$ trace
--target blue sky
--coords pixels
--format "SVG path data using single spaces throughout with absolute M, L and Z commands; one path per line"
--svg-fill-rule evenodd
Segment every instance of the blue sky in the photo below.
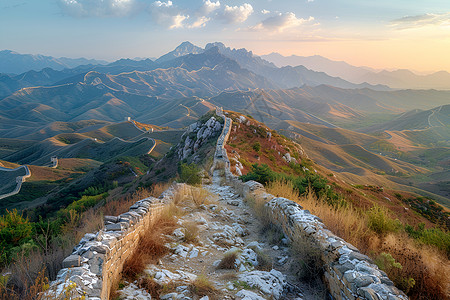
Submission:
M 446 0 L 394 0 L 363 1 L 343 0 L 262 0 L 258 1 L 244 0 L 163 0 L 159 1 L 135 0 L 0 0 L 0 49 L 10 49 L 18 52 L 58 56 L 97 58 L 112 60 L 123 57 L 157 57 L 171 50 L 183 41 L 188 40 L 201 46 L 214 41 L 221 41 L 232 47 L 240 48 L 244 47 L 258 54 L 277 52 L 287 55 L 321 55 L 337 60 L 344 60 L 356 65 L 365 65 L 378 68 L 408 68 L 424 71 L 450 69 L 450 1 Z

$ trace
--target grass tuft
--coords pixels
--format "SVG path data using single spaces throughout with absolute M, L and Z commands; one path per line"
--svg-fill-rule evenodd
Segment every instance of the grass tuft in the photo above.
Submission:
M 232 252 L 225 253 L 225 255 L 224 256 L 217 267 L 217 269 L 236 269 L 236 263 L 235 263 L 239 253 L 236 251 Z
M 201 274 L 197 276 L 197 278 L 191 283 L 190 288 L 191 292 L 201 297 L 206 296 L 207 296 L 211 299 L 219 299 L 220 293 L 214 285 L 208 278 L 205 274 Z
M 144 270 L 149 263 L 155 263 L 156 260 L 168 253 L 169 249 L 165 245 L 166 241 L 164 235 L 171 233 L 176 226 L 176 222 L 174 218 L 163 214 L 145 234 L 140 237 L 138 246 L 133 255 L 126 260 L 123 269 L 123 273 L 124 277 L 130 280 L 136 279 Z
M 184 241 L 187 243 L 195 244 L 199 242 L 198 237 L 199 229 L 195 222 L 191 221 L 189 222 L 187 222 L 183 223 L 183 227 L 185 228 L 185 234 Z

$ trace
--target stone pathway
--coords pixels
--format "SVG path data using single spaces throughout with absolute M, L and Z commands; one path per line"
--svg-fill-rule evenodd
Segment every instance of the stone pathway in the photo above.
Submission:
M 218 185 L 220 179 L 216 173 L 212 184 L 204 187 L 218 200 L 194 209 L 181 205 L 188 213 L 178 219 L 179 228 L 175 229 L 170 237 L 171 242 L 165 245 L 171 249 L 171 253 L 160 260 L 157 265 L 148 265 L 145 271 L 157 283 L 163 286 L 172 286 L 169 292 L 160 295 L 160 299 L 180 299 L 184 300 L 193 299 L 238 299 L 249 300 L 272 299 L 322 299 L 315 295 L 314 290 L 306 284 L 298 281 L 291 267 L 293 260 L 290 255 L 289 241 L 278 232 L 263 232 L 263 224 L 253 215 L 251 210 L 242 199 L 231 187 Z M 195 293 L 189 285 L 200 276 L 214 285 L 219 294 L 202 297 Z M 125 287 L 120 291 L 121 299 L 151 299 L 150 295 L 144 290 L 138 288 L 137 283 L 126 282 Z M 192 224 L 198 228 L 197 243 L 185 243 L 187 231 Z M 235 267 L 231 269 L 217 268 L 225 256 L 232 258 L 228 262 L 228 267 Z M 273 240 L 273 233 L 278 234 L 278 244 L 270 244 L 269 239 Z

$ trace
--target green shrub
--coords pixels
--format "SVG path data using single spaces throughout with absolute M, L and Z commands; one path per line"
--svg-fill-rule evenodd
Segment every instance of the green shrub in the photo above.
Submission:
M 447 254 L 447 257 L 450 257 L 450 232 L 445 232 L 439 228 L 435 228 L 425 229 L 425 223 L 419 223 L 418 227 L 416 231 L 412 226 L 408 225 L 405 226 L 405 231 L 413 238 L 424 244 L 437 246 L 436 247 L 443 251 Z
M 255 142 L 252 146 L 252 147 L 256 152 L 260 152 L 261 148 L 261 146 L 260 142 Z
M 253 164 L 249 173 L 240 177 L 243 181 L 248 181 L 252 180 L 257 181 L 263 184 L 265 184 L 269 182 L 274 180 L 276 176 L 276 173 L 272 171 L 268 165 L 266 164 L 258 165 L 260 164 Z
M 379 268 L 387 273 L 389 277 L 395 284 L 395 285 L 406 293 L 408 293 L 410 289 L 414 287 L 415 283 L 415 279 L 409 276 L 405 277 L 401 271 L 403 267 L 400 263 L 395 261 L 395 260 L 390 253 L 383 252 L 379 255 L 378 255 L 374 262 Z
M 272 171 L 268 165 L 264 164 L 261 165 L 253 164 L 249 173 L 240 177 L 244 181 L 254 180 L 266 185 L 269 182 L 279 180 L 292 182 L 294 188 L 301 194 L 304 194 L 310 187 L 318 198 L 324 197 L 330 205 L 334 206 L 342 204 L 343 198 L 338 195 L 327 183 L 328 183 L 326 179 L 320 175 L 312 172 L 307 173 L 303 176 L 299 176 L 289 175 L 285 173 L 279 173 Z M 301 168 L 300 165 L 291 164 L 292 168 Z
M 201 177 L 200 173 L 201 169 L 195 164 L 191 163 L 193 164 L 181 163 L 179 169 L 179 181 L 182 182 L 192 185 L 202 184 L 201 183 Z
M 370 229 L 379 234 L 382 235 L 392 232 L 398 231 L 402 226 L 399 220 L 395 220 L 391 219 L 388 215 L 387 209 L 379 206 L 375 204 L 368 212 L 368 225 Z
M 6 211 L 6 214 L 0 217 L 0 264 L 4 265 L 10 262 L 15 248 L 23 244 L 31 238 L 32 230 L 32 226 L 29 221 L 20 214 L 15 209 L 12 211 Z
M 108 195 L 108 193 L 103 193 L 99 195 L 89 196 L 84 195 L 78 200 L 71 203 L 65 210 L 69 211 L 73 210 L 79 213 L 84 211 L 88 209 L 89 208 L 93 207 L 102 200 L 106 198 Z

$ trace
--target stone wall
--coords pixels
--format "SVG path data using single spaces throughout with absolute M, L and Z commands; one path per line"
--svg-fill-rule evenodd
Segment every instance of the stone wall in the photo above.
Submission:
M 360 253 L 357 248 L 337 236 L 327 229 L 320 219 L 309 212 L 293 201 L 268 194 L 260 183 L 253 181 L 244 183 L 231 173 L 229 166 L 229 161 L 224 146 L 229 136 L 231 127 L 231 119 L 226 117 L 222 111 L 218 111 L 218 115 L 224 117 L 228 126 L 225 126 L 217 144 L 214 167 L 225 166 L 225 176 L 226 182 L 240 192 L 243 197 L 252 197 L 267 202 L 265 206 L 273 222 L 282 228 L 287 237 L 294 241 L 306 243 L 319 251 L 323 265 L 324 275 L 324 281 L 327 286 L 329 294 L 332 299 L 378 299 L 407 299 L 406 295 L 394 286 L 392 282 L 383 271 L 378 268 L 369 257 Z
M 27 177 L 28 179 L 31 175 L 31 172 L 28 166 L 24 165 L 14 169 L 11 169 L 0 166 L 0 170 L 3 171 L 7 172 L 12 171 L 16 171 L 21 168 L 24 168 L 25 172 L 25 175 L 23 176 L 17 176 L 16 178 L 16 182 L 17 184 L 14 190 L 8 193 L 0 195 L 0 199 L 6 198 L 10 196 L 15 195 L 19 193 L 22 185 L 26 180 Z
M 49 299 L 66 299 L 68 294 L 68 299 L 105 300 L 109 299 L 111 288 L 120 280 L 124 262 L 133 254 L 139 243 L 141 236 L 151 229 L 152 224 L 161 214 L 166 204 L 170 203 L 173 199 L 174 187 L 170 187 L 158 198 L 151 197 L 140 200 L 130 207 L 129 211 L 118 216 L 104 216 L 104 229 L 94 234 L 90 233 L 86 234 L 74 248 L 72 254 L 63 260 L 63 268 L 59 271 L 56 281 L 52 282 L 51 286 L 44 298 Z

